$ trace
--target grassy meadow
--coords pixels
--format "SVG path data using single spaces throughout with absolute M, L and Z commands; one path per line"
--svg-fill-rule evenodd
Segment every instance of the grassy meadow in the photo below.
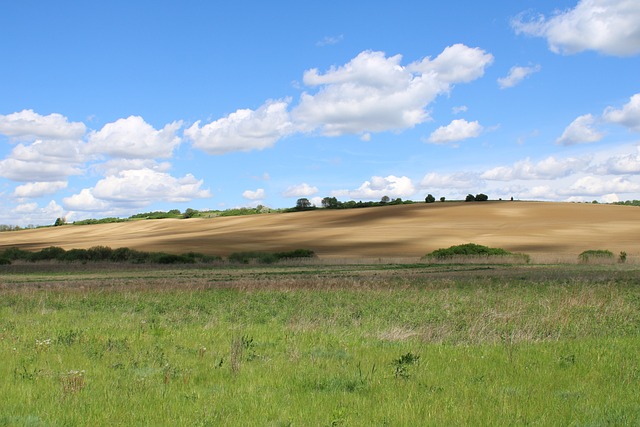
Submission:
M 452 264 L 358 265 L 189 266 L 183 267 L 44 264 L 2 265 L 0 275 L 0 426 L 135 425 L 264 425 L 268 426 L 471 425 L 640 425 L 640 285 L 637 265 L 514 265 Z

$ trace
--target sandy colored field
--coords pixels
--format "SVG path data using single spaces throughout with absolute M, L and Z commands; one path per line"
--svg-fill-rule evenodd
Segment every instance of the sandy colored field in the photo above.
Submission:
M 148 220 L 122 223 L 79 226 L 68 226 L 0 233 L 0 249 L 13 246 L 29 249 L 39 249 L 50 246 L 59 246 L 66 249 L 83 248 L 99 245 L 176 253 L 193 251 L 224 256 L 234 252 L 254 250 L 265 251 L 280 251 L 300 248 L 313 249 L 320 257 L 419 257 L 435 249 L 470 242 L 538 256 L 574 256 L 587 249 L 608 249 L 616 254 L 624 250 L 632 257 L 640 256 L 640 208 L 630 206 L 539 202 L 504 202 L 417 204 L 344 210 L 319 210 L 293 213 L 181 220 Z

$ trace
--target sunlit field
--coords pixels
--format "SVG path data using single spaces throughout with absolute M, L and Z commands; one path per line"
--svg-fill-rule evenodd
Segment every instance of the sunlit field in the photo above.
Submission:
M 146 265 L 19 263 L 0 268 L 0 425 L 211 425 L 637 425 L 640 421 L 640 283 L 637 264 L 575 264 L 547 265 L 346 263 L 330 265 L 210 266 L 162 267 Z

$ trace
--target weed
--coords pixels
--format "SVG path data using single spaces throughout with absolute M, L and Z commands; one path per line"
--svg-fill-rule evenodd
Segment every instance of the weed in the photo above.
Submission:
M 410 376 L 408 367 L 418 363 L 420 356 L 409 352 L 393 360 L 392 364 L 394 368 L 394 374 L 395 378 L 408 379 Z
M 85 379 L 85 370 L 71 370 L 61 375 L 60 379 L 62 386 L 63 394 L 68 395 L 75 394 L 83 390 L 86 384 Z

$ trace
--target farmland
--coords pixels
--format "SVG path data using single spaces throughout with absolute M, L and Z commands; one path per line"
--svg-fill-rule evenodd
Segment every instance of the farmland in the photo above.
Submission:
M 438 206 L 413 205 L 338 212 L 314 212 L 203 220 L 166 220 L 54 228 L 3 233 L 3 243 L 34 250 L 56 244 L 66 248 L 100 245 L 182 251 L 200 249 L 221 257 L 237 250 L 288 250 L 303 247 L 317 251 L 318 259 L 242 265 L 228 262 L 176 265 L 58 262 L 15 262 L 0 269 L 0 426 L 91 425 L 327 425 L 637 425 L 640 421 L 640 278 L 637 214 L 635 207 L 512 203 L 478 205 Z M 419 258 L 431 250 L 470 241 L 530 254 L 533 262 L 508 264 L 502 259 L 457 259 L 437 262 Z M 617 259 L 580 262 L 577 254 L 589 249 L 629 253 L 624 264 Z

